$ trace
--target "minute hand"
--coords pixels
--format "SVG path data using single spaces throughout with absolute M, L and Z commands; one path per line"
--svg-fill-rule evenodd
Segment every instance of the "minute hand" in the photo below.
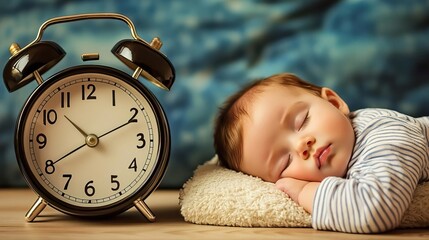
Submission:
M 127 122 L 107 132 L 99 136 L 98 138 L 102 138 L 102 137 L 107 135 L 127 125 L 133 122 L 134 121 L 127 121 Z

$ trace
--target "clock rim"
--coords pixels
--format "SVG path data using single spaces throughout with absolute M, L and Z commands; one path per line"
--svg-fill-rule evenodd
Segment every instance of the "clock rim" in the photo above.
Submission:
M 48 205 L 60 211 L 71 215 L 83 217 L 100 217 L 119 214 L 134 206 L 134 202 L 139 199 L 146 199 L 159 185 L 165 175 L 169 160 L 171 144 L 170 139 L 171 139 L 169 125 L 166 115 L 160 103 L 153 93 L 139 81 L 133 78 L 128 74 L 120 70 L 111 67 L 99 65 L 81 65 L 67 68 L 57 73 L 50 77 L 37 87 L 26 100 L 19 114 L 15 129 L 15 152 L 20 171 L 30 188 L 46 201 Z M 86 207 L 78 206 L 65 202 L 48 192 L 38 181 L 30 169 L 28 161 L 25 155 L 25 151 L 22 144 L 24 131 L 25 118 L 27 118 L 30 110 L 34 103 L 48 87 L 66 77 L 83 73 L 94 73 L 110 75 L 125 82 L 134 88 L 147 99 L 156 118 L 159 129 L 160 142 L 159 147 L 159 153 L 156 165 L 145 183 L 137 188 L 133 193 L 123 199 L 101 207 Z

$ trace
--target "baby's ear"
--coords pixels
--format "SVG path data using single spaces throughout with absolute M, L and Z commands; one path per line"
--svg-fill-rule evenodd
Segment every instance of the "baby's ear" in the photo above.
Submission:
M 329 102 L 346 115 L 350 113 L 347 103 L 333 90 L 329 88 L 325 88 L 324 86 L 321 91 L 321 97 Z

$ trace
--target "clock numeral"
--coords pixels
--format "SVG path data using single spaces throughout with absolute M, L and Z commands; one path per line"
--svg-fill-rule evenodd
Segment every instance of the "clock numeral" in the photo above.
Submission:
M 69 108 L 70 106 L 70 92 L 61 92 L 61 108 L 65 108 L 65 107 Z
M 138 139 L 141 143 L 140 145 L 136 145 L 138 146 L 136 147 L 140 149 L 145 147 L 146 143 L 145 138 L 144 140 L 144 135 L 143 133 L 138 133 L 137 135 Z
M 83 85 L 81 86 L 82 92 L 82 100 L 94 100 L 96 99 L 96 95 L 95 97 L 94 95 L 96 88 L 96 86 L 92 84 L 88 84 L 85 89 L 85 85 Z M 89 90 L 89 94 L 86 93 L 86 90 Z
M 67 190 L 68 188 L 68 186 L 72 177 L 72 174 L 63 174 L 62 176 L 65 178 L 67 178 L 64 188 L 64 190 Z
M 38 144 L 39 142 L 39 149 L 43 149 L 46 145 L 47 144 L 47 140 L 46 136 L 42 133 L 41 133 L 37 135 L 36 140 Z
M 56 111 L 52 109 L 48 111 L 45 108 L 43 111 L 43 123 L 45 126 L 49 123 L 50 124 L 55 124 L 55 123 L 57 119 L 57 115 Z
M 119 176 L 115 175 L 111 175 L 111 183 L 116 185 L 116 186 L 111 188 L 111 190 L 115 191 L 119 189 L 120 188 L 120 184 L 118 180 L 117 182 L 116 178 Z
M 131 117 L 129 121 L 130 123 L 133 122 L 138 122 L 138 121 L 135 117 L 137 116 L 138 112 L 139 111 L 135 108 L 132 108 L 131 107 L 130 112 L 133 112 L 133 116 Z
M 85 190 L 84 190 L 86 195 L 89 196 L 93 196 L 95 193 L 95 187 L 93 186 L 92 185 L 94 181 L 92 180 L 88 182 L 85 186 Z
M 115 90 L 112 90 L 112 106 L 116 106 L 116 99 L 115 94 Z
M 51 174 L 55 172 L 55 168 L 54 163 L 52 160 L 47 160 L 45 163 L 45 171 L 47 174 Z
M 128 168 L 129 169 L 134 169 L 134 173 L 135 172 L 137 171 L 137 167 L 136 158 L 134 158 Z

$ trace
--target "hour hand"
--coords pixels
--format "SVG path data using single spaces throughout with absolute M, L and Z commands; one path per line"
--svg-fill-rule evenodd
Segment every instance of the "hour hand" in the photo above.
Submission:
M 84 136 L 86 145 L 92 148 L 97 146 L 99 142 L 99 138 L 96 135 L 92 134 L 88 134 L 84 131 L 77 125 L 72 121 L 65 115 L 64 116 L 79 132 Z
M 84 132 L 86 131 L 84 131 L 72 121 L 65 115 L 63 116 L 78 130 L 85 138 L 89 135 L 86 133 Z

